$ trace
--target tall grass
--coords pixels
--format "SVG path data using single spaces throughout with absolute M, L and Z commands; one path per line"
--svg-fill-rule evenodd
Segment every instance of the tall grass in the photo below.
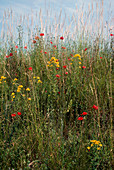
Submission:
M 97 13 L 97 20 L 93 21 L 97 23 L 94 31 L 93 26 L 89 25 L 93 16 L 93 5 L 91 10 L 89 5 L 89 14 L 84 18 L 83 10 L 77 19 L 74 14 L 67 28 L 60 24 L 61 12 L 58 19 L 55 18 L 54 29 L 48 28 L 48 22 L 44 28 L 41 11 L 39 15 L 41 24 L 40 31 L 38 27 L 34 31 L 33 18 L 31 20 L 31 26 L 25 21 L 29 21 L 29 17 L 20 18 L 21 22 L 17 32 L 15 33 L 13 26 L 13 15 L 12 18 L 12 23 L 10 26 L 10 33 L 4 34 L 4 28 L 3 26 L 1 37 L 5 42 L 4 46 L 1 46 L 0 63 L 0 111 L 1 115 L 0 124 L 1 129 L 0 134 L 1 141 L 0 144 L 0 161 L 1 169 L 80 169 L 84 170 L 91 169 L 112 169 L 113 161 L 113 133 L 112 135 L 113 125 L 112 80 L 113 80 L 112 70 L 113 60 L 113 47 L 110 45 L 113 44 L 113 36 L 110 36 L 109 40 L 105 39 L 106 33 L 103 35 L 103 5 L 101 8 L 100 14 L 101 19 L 99 19 Z M 23 23 L 27 23 L 28 44 L 24 42 L 24 27 Z M 59 36 L 58 32 L 65 29 L 64 33 Z M 72 36 L 70 32 L 73 23 Z M 39 36 L 42 31 L 45 36 Z M 80 115 L 84 112 L 87 112 L 87 115 Z M 63 34 L 64 40 L 59 39 Z M 77 120 L 82 116 L 84 120 Z M 54 34 L 50 31 L 55 29 Z M 78 8 L 75 12 L 79 14 Z M 91 33 L 95 31 L 94 37 Z M 27 49 L 23 48 L 26 44 Z M 3 23 L 5 23 L 5 19 L 4 17 Z M 107 37 L 111 34 L 107 33 Z M 6 21 L 7 28 L 9 28 L 7 23 Z M 98 106 L 93 108 L 93 105 Z M 40 37 L 35 39 L 36 36 Z M 95 144 L 92 146 L 92 142 Z M 12 13 L 9 14 L 11 17 Z

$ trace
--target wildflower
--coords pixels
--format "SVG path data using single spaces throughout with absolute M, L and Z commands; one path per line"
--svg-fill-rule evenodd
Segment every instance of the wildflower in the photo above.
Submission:
M 37 77 L 37 79 L 40 79 L 40 77 Z
M 78 120 L 83 120 L 83 117 L 79 117 Z
M 101 141 L 96 141 L 95 143 L 97 146 L 100 142 Z
M 102 148 L 98 147 L 97 150 L 100 150 Z
M 17 112 L 18 115 L 21 115 L 21 112 Z
M 25 94 L 22 94 L 23 97 L 25 97 Z
M 98 110 L 98 106 L 93 105 L 92 109 L 93 108 L 96 110 Z
M 15 46 L 15 48 L 18 48 L 18 46 Z
M 17 81 L 19 79 L 15 78 L 14 81 Z
M 82 57 L 78 54 L 75 54 L 74 57 Z
M 93 144 L 93 142 L 91 145 L 92 148 Z
M 102 59 L 102 57 L 99 58 Z
M 9 58 L 11 56 L 6 56 L 6 58 Z
M 33 78 L 35 79 L 37 77 L 34 76 Z
M 56 48 L 56 45 L 53 46 Z
M 58 74 L 55 76 L 59 78 L 61 76 Z
M 13 53 L 10 53 L 9 56 L 13 56 Z
M 44 53 L 47 54 L 47 52 Z
M 69 72 L 64 73 L 67 75 L 68 73 Z
M 72 65 L 72 63 L 69 64 Z
M 60 94 L 60 92 L 57 93 Z
M 33 41 L 34 45 L 36 42 L 34 39 Z
M 100 147 L 102 147 L 102 144 L 99 144 Z
M 25 46 L 24 49 L 27 49 L 27 46 Z
M 61 67 L 58 65 L 56 65 L 56 67 Z
M 15 95 L 12 97 L 15 98 Z
M 97 141 L 95 140 L 90 140 L 90 142 L 95 143 Z
M 40 80 L 38 80 L 38 83 L 42 83 L 42 81 Z
M 81 66 L 78 67 L 81 68 Z
M 79 64 L 82 64 L 80 61 Z
M 35 36 L 35 40 L 38 40 L 40 38 L 37 36 Z
M 68 58 L 69 61 L 72 59 Z
M 114 34 L 110 34 L 110 36 L 114 36 Z
M 11 114 L 12 117 L 15 117 L 17 115 L 15 114 Z
M 87 147 L 88 151 L 90 148 L 91 147 Z
M 87 112 L 84 112 L 80 115 L 87 115 Z
M 62 67 L 64 68 L 65 69 L 66 69 L 66 65 Z
M 42 50 L 39 52 L 42 53 L 44 51 Z
M 31 99 L 32 98 L 28 98 L 29 102 Z
M 44 36 L 44 33 L 40 33 L 40 36 Z
M 59 68 L 56 68 L 57 71 Z
M 58 62 L 60 60 L 58 59 L 55 61 Z
M 66 47 L 62 47 L 62 49 L 66 49 Z
M 52 42 L 49 43 L 54 44 Z
M 19 85 L 18 88 L 23 88 L 23 85 Z
M 59 38 L 62 40 L 65 38 L 61 37 Z
M 13 95 L 11 96 L 15 95 L 14 91 L 11 95 Z
M 17 92 L 20 92 L 20 89 L 17 89 Z
M 69 54 L 72 56 L 73 58 L 73 54 Z
M 30 91 L 29 87 L 28 89 L 27 87 L 26 91 Z
M 85 67 L 87 66 L 82 66 L 83 69 L 87 68 Z
M 6 79 L 6 77 L 2 76 L 1 75 L 1 79 Z
M 88 49 L 86 48 L 83 50 L 86 51 Z
M 32 67 L 27 68 L 32 71 Z

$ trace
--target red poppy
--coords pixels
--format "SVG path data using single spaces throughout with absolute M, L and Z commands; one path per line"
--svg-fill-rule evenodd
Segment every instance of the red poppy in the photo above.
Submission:
M 57 93 L 60 94 L 60 92 Z
M 44 36 L 44 33 L 40 33 L 40 36 Z
M 39 52 L 42 53 L 44 51 L 42 50 Z
M 35 39 L 38 40 L 40 38 L 37 36 L 35 36 Z
M 69 72 L 64 73 L 67 75 L 68 73 Z
M 92 109 L 93 108 L 96 110 L 98 110 L 98 106 L 93 105 Z
M 18 115 L 21 115 L 21 112 L 17 112 Z
M 33 41 L 34 45 L 36 42 L 34 39 Z
M 24 49 L 27 49 L 27 46 L 25 46 Z
M 61 76 L 58 74 L 55 76 L 59 78 Z
M 32 67 L 27 68 L 32 71 Z
M 15 46 L 15 48 L 18 48 L 18 46 Z
M 83 120 L 83 117 L 79 117 L 78 120 Z
M 62 49 L 66 49 L 66 47 L 62 47 Z
M 13 53 L 10 53 L 9 56 L 13 56 Z
M 65 66 L 62 67 L 66 69 L 66 64 Z
M 58 62 L 60 60 L 58 59 L 55 61 Z
M 84 112 L 80 115 L 87 115 L 87 112 Z
M 114 34 L 110 34 L 110 36 L 114 36 Z
M 102 59 L 102 57 L 99 58 Z
M 56 48 L 56 45 L 53 46 Z
M 53 44 L 53 42 L 49 42 L 52 44 Z
M 56 68 L 57 71 L 59 68 Z
M 59 38 L 62 40 L 65 38 L 61 37 Z
M 83 50 L 86 51 L 88 49 L 86 48 Z
M 11 114 L 12 117 L 15 117 L 17 115 L 15 114 Z
M 73 58 L 73 54 L 69 54 L 72 56 Z
M 47 54 L 47 52 L 44 53 Z
M 68 58 L 69 61 L 72 59 Z
M 86 68 L 86 66 L 82 66 L 82 68 Z
M 6 58 L 9 58 L 11 56 L 6 56 Z

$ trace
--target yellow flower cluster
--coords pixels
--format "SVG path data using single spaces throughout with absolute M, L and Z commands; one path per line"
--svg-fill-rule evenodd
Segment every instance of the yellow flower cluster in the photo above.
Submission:
M 11 101 L 13 101 L 14 97 L 15 99 L 15 95 L 14 91 L 11 95 L 12 99 Z
M 78 57 L 79 61 L 80 59 L 79 64 L 81 64 L 82 64 L 81 61 L 81 56 L 78 54 L 76 54 L 72 57 Z M 79 65 L 79 69 L 80 68 L 82 67 Z
M 20 92 L 21 90 L 22 87 L 23 89 L 23 85 L 19 85 L 17 89 L 17 92 Z
M 12 81 L 14 81 L 13 84 L 15 84 L 18 79 L 16 78 Z
M 38 80 L 38 83 L 42 83 L 42 80 L 41 82 L 40 77 L 37 76 L 37 77 L 34 76 L 33 78 Z
M 58 61 L 59 60 L 54 57 L 53 57 L 49 60 L 51 61 L 46 62 L 49 64 L 46 66 L 51 67 L 53 66 L 53 63 L 56 64 L 56 67 L 60 67 L 60 66 Z
M 101 150 L 102 145 L 100 141 L 94 140 L 90 140 L 91 144 L 91 145 L 87 147 L 88 150 L 92 149 L 90 148 L 92 147 L 96 145 L 97 145 L 97 150 Z
M 6 82 L 5 78 L 6 80 L 6 77 L 2 76 L 1 76 L 0 80 L 0 84 L 3 82 L 1 81 Z

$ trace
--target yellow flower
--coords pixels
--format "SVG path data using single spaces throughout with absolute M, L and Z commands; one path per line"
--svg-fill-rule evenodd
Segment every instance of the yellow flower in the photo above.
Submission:
M 97 150 L 100 150 L 102 148 L 98 147 Z
M 11 96 L 15 95 L 14 91 L 11 95 L 13 95 Z
M 40 77 L 37 77 L 37 79 L 40 79 Z
M 82 57 L 78 54 L 76 54 L 72 57 Z
M 32 98 L 28 98 L 29 102 L 31 99 Z
M 25 94 L 22 94 L 23 97 L 25 97 Z
M 81 68 L 81 66 L 78 67 Z
M 11 83 L 14 85 L 16 83 Z
M 17 81 L 19 79 L 15 78 L 14 81 Z
M 81 60 L 81 58 L 78 59 Z
M 42 81 L 40 80 L 38 80 L 38 83 L 42 83 Z
M 80 61 L 79 64 L 82 64 Z
M 59 62 L 54 62 L 58 65 L 59 65 Z
M 98 145 L 102 147 L 102 144 L 100 144 Z
M 34 76 L 33 78 L 35 79 L 37 77 Z
M 20 92 L 20 89 L 17 89 L 17 92 Z
M 6 82 L 5 80 L 4 82 Z
M 15 98 L 15 96 L 12 97 Z
M 72 65 L 72 63 L 69 64 Z
M 88 151 L 90 148 L 91 147 L 87 147 Z
M 91 148 L 93 145 L 94 144 L 91 144 Z
M 95 140 L 91 140 L 89 141 L 95 143 L 97 141 Z
M 6 77 L 2 76 L 1 75 L 1 79 L 6 79 Z
M 0 79 L 1 82 L 3 80 L 1 79 Z
M 97 146 L 100 142 L 101 141 L 96 141 L 95 143 Z
M 49 67 L 49 65 L 46 66 Z
M 72 60 L 73 62 L 73 59 Z
M 23 88 L 23 85 L 19 85 L 18 88 Z
M 28 89 L 27 87 L 26 91 L 30 91 L 29 87 Z
M 50 65 L 51 68 L 53 65 Z
M 56 65 L 56 67 L 61 67 L 58 65 Z
M 2 83 L 0 80 L 0 85 Z

